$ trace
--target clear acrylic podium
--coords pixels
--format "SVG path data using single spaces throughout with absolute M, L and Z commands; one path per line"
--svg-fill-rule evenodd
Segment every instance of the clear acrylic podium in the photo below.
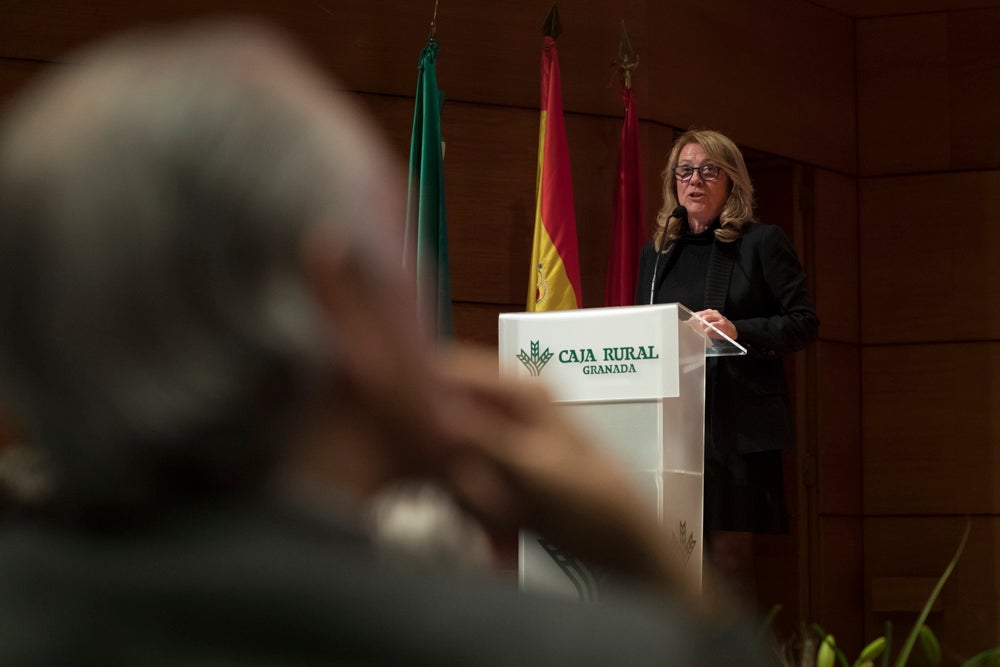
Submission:
M 538 313 L 501 314 L 499 320 L 499 358 L 501 374 L 529 376 L 547 384 L 559 409 L 568 411 L 571 419 L 592 435 L 631 473 L 640 492 L 656 512 L 662 528 L 682 555 L 692 579 L 700 585 L 702 574 L 705 357 L 746 354 L 746 350 L 680 304 L 589 309 Z M 522 532 L 519 547 L 519 578 L 522 591 L 557 593 L 589 601 L 600 600 L 603 575 L 539 536 Z

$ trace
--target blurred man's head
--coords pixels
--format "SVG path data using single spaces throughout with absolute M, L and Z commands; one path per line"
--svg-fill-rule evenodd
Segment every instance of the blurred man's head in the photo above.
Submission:
M 341 95 L 337 94 L 280 39 L 256 28 L 214 26 L 173 33 L 128 35 L 85 53 L 24 95 L 0 129 L 0 386 L 51 458 L 61 499 L 72 503 L 119 504 L 207 491 L 254 481 L 280 453 L 281 440 L 335 395 L 358 401 L 370 413 L 393 403 L 394 384 L 420 375 L 404 366 L 415 346 L 412 308 L 404 299 L 407 285 L 401 275 L 396 172 L 384 148 Z

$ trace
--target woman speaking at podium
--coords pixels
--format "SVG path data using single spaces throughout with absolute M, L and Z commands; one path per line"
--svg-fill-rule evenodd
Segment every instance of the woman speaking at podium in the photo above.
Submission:
M 714 131 L 688 131 L 676 140 L 663 173 L 663 202 L 653 239 L 642 247 L 636 300 L 639 304 L 680 302 L 749 350 L 747 356 L 708 359 L 706 370 L 705 473 L 704 526 L 708 561 L 747 601 L 755 601 L 753 533 L 787 533 L 788 522 L 782 477 L 781 451 L 794 446 L 794 432 L 782 357 L 806 346 L 818 337 L 818 321 L 795 250 L 780 228 L 753 220 L 753 190 L 742 154 L 732 140 Z

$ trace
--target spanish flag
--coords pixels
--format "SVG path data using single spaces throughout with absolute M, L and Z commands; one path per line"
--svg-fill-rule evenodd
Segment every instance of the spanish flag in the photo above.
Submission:
M 576 228 L 569 157 L 563 114 L 559 68 L 556 40 L 560 30 L 557 6 L 553 6 L 545 24 L 541 68 L 541 112 L 536 189 L 536 212 L 533 251 L 526 307 L 527 311 L 544 311 L 580 308 L 582 304 Z

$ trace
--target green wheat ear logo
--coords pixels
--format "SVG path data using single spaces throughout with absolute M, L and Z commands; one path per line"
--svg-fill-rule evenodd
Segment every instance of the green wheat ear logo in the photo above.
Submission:
M 543 368 L 553 356 L 548 347 L 544 352 L 540 352 L 540 345 L 538 341 L 530 341 L 530 348 L 531 352 L 530 356 L 522 349 L 517 356 L 520 361 L 529 371 L 532 376 L 538 376 Z

